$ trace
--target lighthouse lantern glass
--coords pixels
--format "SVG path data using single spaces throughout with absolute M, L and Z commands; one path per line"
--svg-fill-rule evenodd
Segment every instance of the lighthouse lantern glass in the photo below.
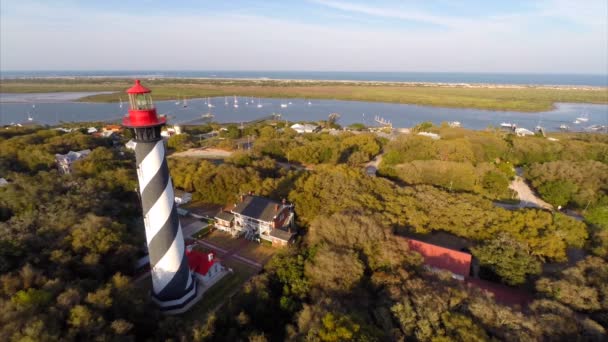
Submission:
M 142 93 L 138 94 L 129 94 L 129 97 L 131 109 L 136 110 L 150 110 L 154 108 L 152 100 L 150 94 L 145 93 Z

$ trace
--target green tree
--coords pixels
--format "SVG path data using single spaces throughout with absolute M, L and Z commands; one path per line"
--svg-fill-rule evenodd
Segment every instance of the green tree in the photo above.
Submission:
M 182 151 L 187 149 L 190 147 L 191 139 L 190 135 L 186 133 L 181 133 L 183 134 L 175 134 L 170 137 L 167 141 L 167 147 L 171 149 L 173 149 L 177 151 Z
M 564 206 L 569 203 L 572 199 L 574 194 L 578 189 L 576 185 L 568 181 L 561 181 L 550 181 L 541 185 L 538 190 L 541 196 L 550 203 L 555 206 Z
M 530 255 L 529 249 L 527 245 L 517 241 L 506 234 L 502 233 L 481 246 L 472 248 L 472 253 L 479 261 L 480 265 L 489 267 L 508 284 L 515 285 L 525 283 L 527 275 L 532 275 L 539 274 L 541 270 L 541 264 L 534 256 Z

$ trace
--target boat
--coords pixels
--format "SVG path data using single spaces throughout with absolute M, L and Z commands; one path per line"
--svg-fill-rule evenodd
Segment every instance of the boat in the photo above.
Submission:
M 281 104 L 281 106 L 280 104 L 281 108 L 287 108 L 288 105 L 286 104 Z
M 500 125 L 501 128 L 507 128 L 511 129 L 515 127 L 516 125 L 512 123 L 504 122 L 503 121 Z
M 207 104 L 209 108 L 213 108 L 215 107 L 211 102 L 210 98 L 207 99 Z
M 33 121 L 33 118 L 29 112 L 28 111 L 27 117 L 27 121 L 31 121 L 29 122 Z
M 290 105 L 292 105 L 292 102 L 287 103 Z
M 312 104 L 309 100 L 307 104 L 310 105 Z
M 461 123 L 458 121 L 453 121 L 448 123 L 448 126 L 454 128 L 461 127 Z
M 576 120 L 572 122 L 575 124 L 579 124 L 582 122 L 578 120 L 580 119 L 576 119 Z
M 543 129 L 541 122 L 542 124 L 542 114 L 540 114 L 539 119 L 536 126 L 535 127 L 535 131 L 540 132 L 544 131 L 544 127 Z
M 258 101 L 257 108 L 262 108 L 263 107 L 261 103 L 260 102 L 260 98 L 258 98 Z
M 214 115 L 210 112 L 207 113 L 203 115 L 202 114 L 202 118 L 206 119 L 210 119 L 214 118 Z
M 234 108 L 238 108 L 238 100 L 236 96 L 234 96 Z
M 179 94 L 176 100 L 175 105 L 180 105 L 179 96 Z
M 589 119 L 587 114 L 583 114 L 581 117 L 577 117 L 576 120 L 576 121 L 583 122 L 588 122 Z
M 119 97 L 119 103 L 120 101 L 119 108 L 123 108 L 123 102 L 121 97 Z
M 608 127 L 608 126 L 605 126 L 596 124 L 588 127 L 586 129 L 590 131 L 601 131 Z
M 229 105 L 228 104 L 228 101 L 226 95 L 225 97 L 225 106 Z
M 562 130 L 569 130 L 569 126 L 566 125 L 566 124 L 562 124 L 558 127 Z
M 189 107 L 188 106 L 186 97 L 184 97 L 183 104 L 183 108 Z

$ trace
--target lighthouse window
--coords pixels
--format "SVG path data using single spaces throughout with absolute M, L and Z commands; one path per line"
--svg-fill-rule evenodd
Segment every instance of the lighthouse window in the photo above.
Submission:
M 152 101 L 152 100 L 149 94 L 138 94 L 130 96 L 131 102 L 132 107 L 137 110 L 146 110 L 151 109 L 153 108 Z

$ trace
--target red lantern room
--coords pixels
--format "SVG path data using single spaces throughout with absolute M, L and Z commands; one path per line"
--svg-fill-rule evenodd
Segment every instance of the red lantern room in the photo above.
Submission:
M 166 117 L 157 117 L 156 109 L 150 95 L 151 91 L 147 88 L 141 85 L 140 80 L 135 80 L 135 85 L 127 90 L 130 106 L 128 114 L 123 120 L 123 125 L 130 128 L 145 128 L 164 125 L 166 122 Z

